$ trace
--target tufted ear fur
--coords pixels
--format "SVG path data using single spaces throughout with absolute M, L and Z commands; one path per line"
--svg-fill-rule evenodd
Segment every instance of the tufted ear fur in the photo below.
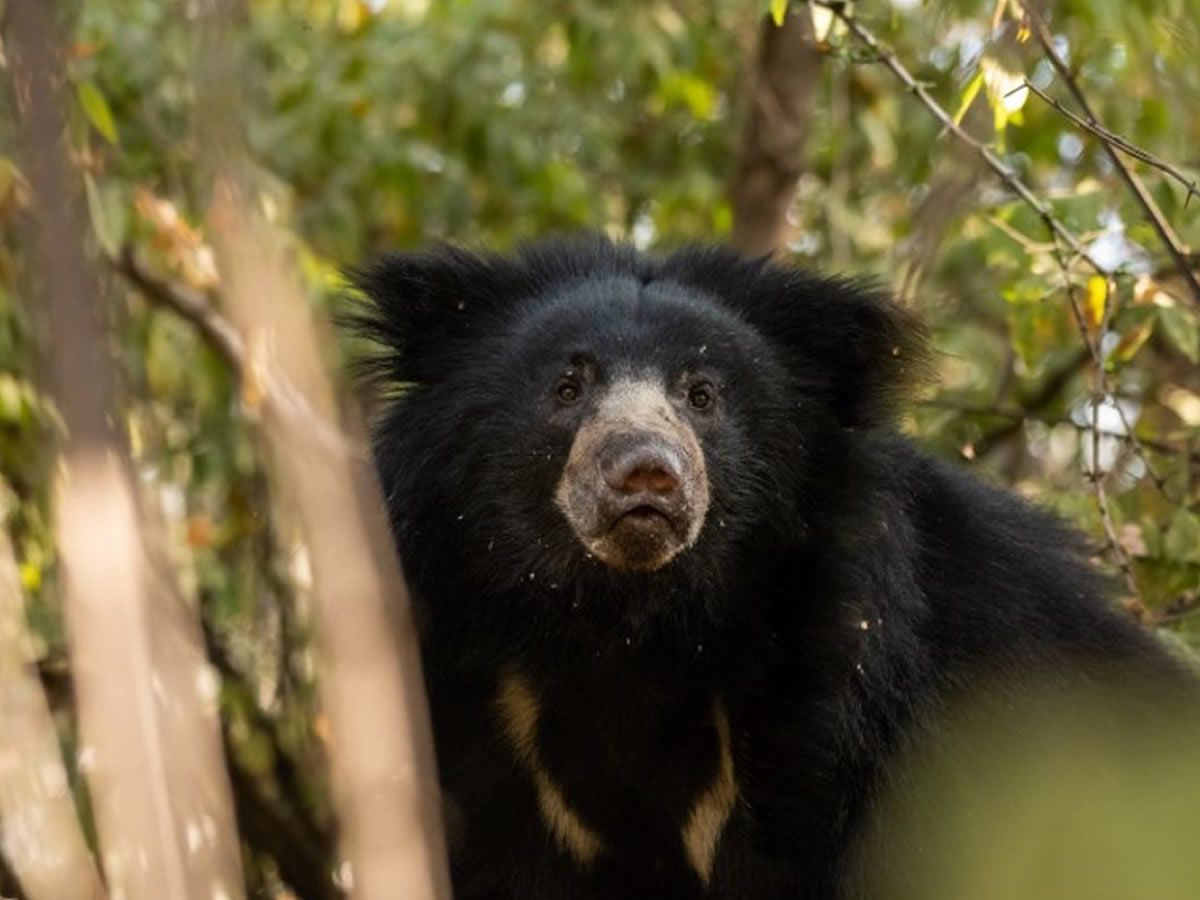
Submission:
M 343 325 L 384 348 L 361 365 L 368 374 L 399 383 L 429 383 L 455 358 L 456 349 L 486 329 L 488 323 L 508 305 L 512 293 L 522 287 L 512 262 L 500 256 L 476 254 L 448 244 L 417 253 L 395 253 L 384 256 L 348 272 L 351 284 L 365 295 L 365 301 L 340 317 Z
M 632 248 L 615 245 L 602 235 L 583 235 L 545 240 L 520 247 L 513 255 L 478 253 L 446 243 L 423 252 L 389 254 L 347 273 L 352 284 L 365 295 L 366 302 L 339 318 L 351 330 L 384 347 L 383 352 L 361 364 L 366 373 L 398 383 L 432 383 L 462 359 L 464 349 L 473 341 L 499 332 L 508 313 L 524 299 L 540 294 L 557 285 L 592 276 L 635 270 L 645 264 Z
M 890 421 L 903 394 L 928 375 L 930 359 L 923 329 L 918 320 L 878 288 L 865 281 L 827 276 L 770 262 L 767 258 L 748 258 L 726 248 L 699 248 L 680 251 L 663 261 L 662 275 L 715 296 L 761 333 L 781 351 L 782 357 L 800 386 L 823 395 L 840 422 L 848 428 L 867 428 Z
M 823 396 L 844 427 L 864 428 L 888 422 L 903 392 L 926 373 L 929 359 L 922 329 L 913 316 L 872 285 L 862 281 L 824 276 L 716 247 L 685 249 L 657 261 L 640 255 L 631 247 L 613 244 L 601 235 L 539 241 L 509 256 L 476 253 L 446 244 L 424 252 L 388 255 L 349 273 L 353 284 L 366 295 L 367 302 L 342 319 L 354 330 L 385 348 L 362 365 L 367 372 L 398 384 L 428 384 L 458 367 L 473 341 L 503 332 L 505 316 L 522 300 L 575 280 L 611 274 L 633 275 L 643 281 L 671 280 L 717 299 L 775 344 L 800 387 Z

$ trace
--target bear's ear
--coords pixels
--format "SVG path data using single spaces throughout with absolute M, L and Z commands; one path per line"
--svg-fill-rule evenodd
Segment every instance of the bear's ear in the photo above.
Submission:
M 489 333 L 489 326 L 522 292 L 522 278 L 511 261 L 501 256 L 479 254 L 446 244 L 418 253 L 389 254 L 346 273 L 351 284 L 364 295 L 363 301 L 338 317 L 344 327 L 380 346 L 383 350 L 359 364 L 365 373 L 398 383 L 431 383 L 449 370 L 466 344 Z
M 872 284 L 859 280 L 826 276 L 721 249 L 681 253 L 686 259 L 667 261 L 673 277 L 715 295 L 779 349 L 783 360 L 800 386 L 822 393 L 840 422 L 848 428 L 866 428 L 889 423 L 905 393 L 929 376 L 930 358 L 924 329 L 917 318 Z

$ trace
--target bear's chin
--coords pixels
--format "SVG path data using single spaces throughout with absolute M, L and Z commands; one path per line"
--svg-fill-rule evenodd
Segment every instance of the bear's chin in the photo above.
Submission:
M 674 523 L 666 516 L 653 510 L 638 508 L 620 517 L 607 532 L 597 538 L 585 539 L 584 543 L 589 552 L 605 565 L 618 571 L 637 572 L 648 572 L 657 570 L 668 564 L 685 546 Z

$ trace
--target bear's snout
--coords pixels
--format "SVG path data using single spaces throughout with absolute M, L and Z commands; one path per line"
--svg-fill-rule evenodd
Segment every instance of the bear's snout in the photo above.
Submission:
M 626 432 L 615 434 L 603 442 L 597 455 L 596 506 L 601 526 L 610 532 L 623 529 L 637 535 L 643 543 L 668 544 L 676 534 L 687 534 L 687 500 L 683 486 L 685 463 L 678 449 L 656 432 Z
M 697 540 L 708 508 L 709 494 L 703 453 L 692 427 L 674 412 L 660 385 L 629 381 L 616 384 L 577 433 L 555 497 L 577 537 L 594 557 L 616 569 L 646 571 L 660 568 Z

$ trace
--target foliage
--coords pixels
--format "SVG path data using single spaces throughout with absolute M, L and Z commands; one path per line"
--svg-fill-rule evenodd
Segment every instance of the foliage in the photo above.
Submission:
M 445 238 L 500 247 L 546 231 L 587 227 L 652 246 L 723 236 L 732 226 L 726 187 L 737 150 L 739 108 L 761 16 L 815 15 L 828 54 L 809 119 L 808 157 L 792 212 L 796 226 L 788 251 L 800 263 L 879 276 L 930 320 L 941 363 L 937 386 L 913 411 L 911 427 L 933 446 L 1062 511 L 1105 546 L 1104 565 L 1131 563 L 1122 594 L 1171 638 L 1200 644 L 1200 520 L 1200 331 L 1199 309 L 1098 140 L 1020 87 L 1025 78 L 1071 107 L 1071 98 L 1019 16 L 1017 0 L 905 0 L 861 5 L 860 17 L 971 134 L 990 144 L 1113 275 L 1100 279 L 1065 261 L 1038 214 L 1004 188 L 836 19 L 805 3 L 701 3 L 684 0 L 524 3 L 513 0 L 252 0 L 246 18 L 245 133 L 260 168 L 262 209 L 293 234 L 295 257 L 317 303 L 333 303 L 340 268 L 382 248 Z M 113 276 L 108 285 L 121 324 L 119 353 L 126 377 L 125 423 L 149 496 L 162 510 L 185 583 L 201 606 L 211 640 L 227 655 L 227 714 L 232 752 L 252 776 L 272 781 L 321 831 L 328 827 L 327 800 L 310 764 L 323 750 L 306 625 L 306 559 L 294 533 L 270 519 L 261 455 L 231 372 L 193 329 Z M 174 3 L 124 0 L 82 4 L 70 14 L 71 143 L 78 155 L 97 254 L 111 255 L 132 242 L 172 278 L 204 290 L 217 287 L 204 231 L 203 173 L 199 171 L 195 27 Z M 1074 0 L 1057 4 L 1051 27 L 1058 47 L 1105 126 L 1196 178 L 1200 140 L 1200 18 L 1190 0 Z M 50 665 L 63 653 L 44 496 L 55 413 L 33 382 L 35 303 L 19 304 L 29 267 L 17 244 L 28 195 L 9 123 L 0 123 L 0 471 L 22 501 L 12 524 L 41 652 Z M 1162 172 L 1131 162 L 1185 245 L 1200 242 L 1200 205 Z M 1084 351 L 1080 328 L 1103 350 L 1103 385 Z M 1105 522 L 1088 471 L 1103 473 L 1110 521 Z M 1093 415 L 1105 434 L 1092 440 Z

